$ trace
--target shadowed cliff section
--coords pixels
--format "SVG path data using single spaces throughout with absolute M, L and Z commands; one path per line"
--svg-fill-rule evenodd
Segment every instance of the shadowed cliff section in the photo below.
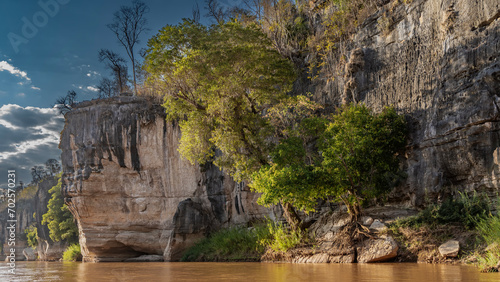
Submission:
M 363 102 L 378 111 L 385 106 L 393 105 L 402 113 L 406 115 L 410 129 L 410 142 L 404 164 L 408 176 L 406 181 L 392 196 L 394 201 L 418 206 L 423 205 L 426 197 L 431 200 L 445 197 L 458 191 L 484 191 L 494 196 L 500 187 L 499 175 L 500 117 L 499 99 L 500 95 L 500 21 L 498 16 L 500 12 L 500 2 L 496 0 L 481 0 L 477 1 L 463 0 L 414 0 L 410 1 L 390 1 L 360 25 L 356 33 L 332 57 L 337 58 L 346 57 L 346 63 L 329 62 L 337 67 L 332 78 L 324 76 L 311 83 L 309 90 L 314 94 L 315 99 L 327 105 L 336 106 L 346 102 Z
M 180 131 L 176 123 L 166 123 L 163 107 L 138 97 L 115 97 L 109 99 L 83 102 L 66 115 L 66 125 L 61 137 L 63 173 L 63 192 L 67 203 L 78 222 L 80 233 L 80 241 L 85 261 L 120 261 L 145 255 L 152 255 L 164 260 L 178 260 L 183 250 L 196 240 L 207 235 L 211 231 L 237 224 L 243 224 L 270 214 L 269 210 L 255 204 L 257 196 L 246 189 L 242 189 L 229 177 L 212 164 L 192 165 L 182 159 L 177 150 Z M 236 209 L 233 202 L 235 198 L 240 199 L 240 209 Z M 246 212 L 242 212 L 241 205 L 245 205 Z

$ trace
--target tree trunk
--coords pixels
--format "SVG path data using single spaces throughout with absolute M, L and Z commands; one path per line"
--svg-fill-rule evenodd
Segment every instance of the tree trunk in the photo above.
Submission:
M 134 92 L 134 95 L 137 96 L 136 79 L 135 61 L 135 59 L 133 55 L 133 52 L 131 58 L 132 59 L 133 75 Z
M 290 203 L 282 203 L 282 206 L 284 211 L 284 215 L 286 220 L 292 229 L 293 230 L 297 230 L 302 227 L 301 226 L 301 220 L 300 218 L 293 207 Z

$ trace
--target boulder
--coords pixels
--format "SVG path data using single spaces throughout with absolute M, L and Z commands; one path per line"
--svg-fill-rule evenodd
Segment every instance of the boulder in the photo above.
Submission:
M 27 262 L 28 261 L 35 261 L 37 258 L 37 253 L 31 248 L 27 248 L 23 249 L 23 254 L 25 257 Z
M 361 222 L 364 226 L 368 226 L 372 225 L 372 224 L 374 221 L 372 217 L 368 216 L 362 216 L 360 220 L 361 220 Z
M 384 223 L 382 223 L 379 219 L 375 219 L 377 220 L 374 220 L 372 224 L 371 224 L 369 228 L 375 230 L 379 232 L 385 231 L 387 228 Z
M 439 251 L 442 257 L 457 257 L 458 253 L 459 253 L 460 247 L 459 242 L 456 240 L 450 240 L 439 246 Z
M 357 252 L 357 260 L 359 263 L 363 263 L 380 262 L 389 260 L 397 256 L 398 246 L 395 240 L 390 236 L 382 236 L 377 239 L 369 239 L 362 242 L 360 247 L 358 247 Z

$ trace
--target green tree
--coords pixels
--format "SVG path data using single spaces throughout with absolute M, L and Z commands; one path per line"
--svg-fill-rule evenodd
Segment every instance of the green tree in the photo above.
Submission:
M 311 101 L 305 96 L 296 96 L 285 99 L 280 103 L 269 109 L 265 117 L 273 127 L 275 131 L 273 137 L 275 145 L 271 151 L 269 163 L 261 167 L 258 172 L 254 173 L 250 185 L 253 190 L 262 194 L 258 201 L 259 204 L 267 206 L 280 203 L 284 209 L 284 214 L 288 222 L 294 230 L 302 226 L 301 220 L 296 213 L 295 208 L 307 211 L 313 211 L 316 205 L 316 199 L 321 196 L 317 187 L 316 180 L 321 172 L 317 168 L 321 161 L 317 146 L 319 141 L 317 137 L 322 135 L 326 127 L 327 120 L 317 116 L 317 112 L 323 107 Z
M 403 117 L 398 115 L 393 107 L 387 107 L 379 114 L 374 114 L 364 105 L 353 105 L 343 107 L 326 129 L 324 141 L 321 149 L 323 158 L 321 166 L 322 174 L 321 185 L 324 196 L 331 196 L 345 204 L 355 220 L 360 213 L 360 207 L 365 201 L 384 194 L 390 190 L 401 176 L 398 157 L 398 153 L 404 150 L 406 142 L 406 123 Z
M 38 235 L 37 228 L 35 225 L 35 223 L 32 223 L 29 227 L 24 230 L 24 232 L 26 235 L 27 241 L 29 246 L 33 248 L 35 248 L 38 244 Z
M 295 76 L 292 64 L 271 47 L 271 43 L 256 25 L 244 26 L 235 21 L 205 27 L 191 20 L 186 20 L 175 26 L 168 25 L 149 41 L 145 65 L 150 74 L 149 83 L 154 84 L 156 89 L 165 96 L 165 108 L 169 120 L 179 120 L 182 135 L 179 148 L 180 153 L 191 162 L 204 163 L 212 159 L 217 166 L 226 170 L 239 181 L 251 179 L 251 174 L 267 163 L 270 148 L 269 137 L 273 134 L 273 129 L 268 120 L 263 117 L 265 110 L 281 101 L 291 89 Z
M 390 190 L 401 176 L 397 154 L 404 148 L 406 140 L 406 126 L 403 117 L 397 115 L 393 108 L 387 108 L 381 113 L 375 116 L 365 105 L 354 105 L 340 109 L 339 113 L 333 116 L 331 122 L 316 116 L 307 108 L 296 102 L 282 108 L 287 110 L 278 110 L 278 114 L 272 119 L 285 120 L 282 124 L 287 124 L 282 131 L 285 135 L 271 153 L 270 164 L 262 167 L 253 177 L 251 188 L 262 194 L 258 201 L 259 204 L 268 205 L 282 203 L 285 209 L 285 215 L 290 218 L 289 222 L 294 230 L 302 224 L 297 216 L 288 216 L 286 212 L 293 212 L 291 206 L 307 212 L 315 210 L 317 199 L 329 199 L 343 202 L 355 220 L 359 214 L 361 205 L 364 201 L 381 195 Z M 287 120 L 286 115 L 295 117 Z
M 61 191 L 61 177 L 59 174 L 59 179 L 57 184 L 49 190 L 49 193 L 52 194 L 50 199 L 48 203 L 48 211 L 43 215 L 42 224 L 46 224 L 49 229 L 49 235 L 51 239 L 55 242 L 65 240 L 70 243 L 77 241 L 78 237 L 78 229 L 74 221 L 73 216 L 64 202 Z

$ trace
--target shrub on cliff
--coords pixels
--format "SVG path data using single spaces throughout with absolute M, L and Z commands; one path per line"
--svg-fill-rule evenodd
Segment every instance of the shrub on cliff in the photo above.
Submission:
M 57 184 L 49 190 L 51 197 L 48 204 L 48 211 L 43 216 L 42 224 L 48 225 L 50 238 L 55 242 L 59 241 L 64 240 L 70 243 L 78 241 L 78 230 L 74 220 L 73 216 L 64 202 L 61 191 L 61 177 L 59 174 L 59 179 Z

